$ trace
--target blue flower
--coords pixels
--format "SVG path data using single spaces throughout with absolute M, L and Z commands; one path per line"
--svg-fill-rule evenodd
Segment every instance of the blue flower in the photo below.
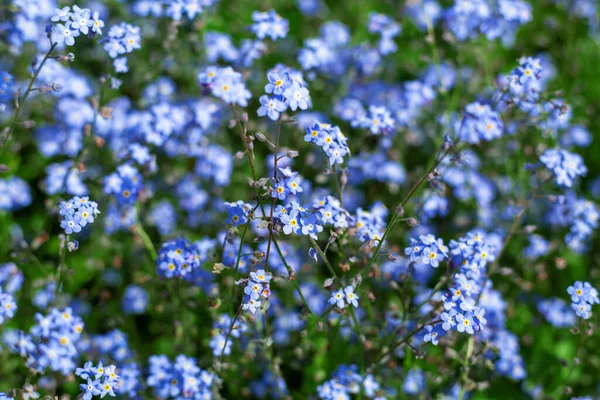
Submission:
M 83 400 L 91 400 L 95 396 L 99 396 L 102 392 L 102 387 L 100 379 L 92 380 L 88 378 L 86 384 L 80 384 L 80 390 L 84 393 Z
M 68 21 L 64 24 L 57 24 L 55 25 L 51 35 L 53 43 L 59 44 L 64 43 L 69 46 L 73 46 L 75 42 L 75 37 L 79 36 L 80 32 L 72 27 L 72 21 Z
M 269 94 L 282 95 L 286 89 L 287 89 L 292 85 L 292 81 L 286 72 L 280 74 L 271 70 L 267 75 L 269 83 L 265 87 L 265 92 Z
M 293 210 L 290 214 L 283 214 L 280 218 L 280 220 L 283 224 L 283 231 L 286 235 L 292 233 L 292 232 L 297 233 L 300 228 L 299 219 L 298 221 L 299 215 L 297 210 Z
M 264 95 L 259 98 L 261 106 L 257 112 L 258 116 L 268 116 L 271 120 L 275 121 L 279 119 L 280 114 L 286 110 L 287 106 L 279 99 L 275 97 L 271 97 Z
M 344 308 L 345 304 L 344 300 L 346 296 L 345 297 L 344 291 L 341 289 L 337 291 L 332 291 L 331 296 L 328 301 L 331 304 L 333 304 L 340 308 Z
M 469 334 L 473 334 L 474 332 L 473 325 L 474 327 L 474 321 L 473 321 L 471 313 L 467 313 L 463 314 L 459 313 L 455 316 L 457 327 L 457 331 L 461 332 L 465 332 Z
M 359 298 L 354 292 L 354 287 L 350 286 L 348 286 L 344 288 L 345 299 L 347 303 L 354 306 L 354 307 L 358 307 L 358 302 Z

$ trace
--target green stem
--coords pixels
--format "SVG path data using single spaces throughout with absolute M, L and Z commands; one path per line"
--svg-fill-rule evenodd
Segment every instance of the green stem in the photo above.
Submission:
M 400 204 L 398 208 L 404 208 L 408 202 L 426 180 L 430 174 L 434 171 L 448 154 L 449 154 L 450 150 L 446 150 L 440 157 L 438 152 L 435 160 L 423 176 L 413 185 L 405 198 Z M 399 216 L 395 209 L 394 213 L 384 232 L 383 236 L 379 241 L 374 253 L 366 267 L 360 275 L 364 278 L 368 274 L 378 255 L 384 242 L 396 221 Z
M 317 251 L 325 263 L 329 270 L 333 278 L 338 279 L 339 279 L 333 267 L 327 258 L 327 257 L 313 238 L 309 236 L 309 239 L 314 247 L 315 247 Z
M 1 158 L 5 157 L 4 156 L 13 132 L 26 102 L 29 96 L 32 91 L 32 88 L 44 65 L 55 49 L 58 43 L 56 43 L 51 45 L 51 46 L 47 53 L 38 67 L 35 71 L 34 74 L 22 99 L 17 105 L 13 114 L 9 130 L 5 139 L 2 145 L 2 153 L 0 157 Z
M 59 259 L 60 259 L 57 271 L 55 294 L 54 302 L 57 299 L 62 285 L 63 276 L 63 272 L 65 265 L 66 254 L 65 250 L 69 239 L 69 234 L 63 238 L 59 248 Z
M 156 250 L 150 238 L 139 221 L 134 226 L 135 231 L 138 235 L 142 241 L 145 247 L 148 251 L 153 261 L 156 261 L 158 255 Z
M 464 370 L 462 376 L 462 382 L 458 398 L 458 400 L 463 400 L 465 393 L 465 385 L 468 378 L 469 373 L 470 369 L 470 361 L 473 350 L 474 344 L 474 337 L 475 336 L 471 335 L 468 341 L 467 348 L 467 352 L 466 352 L 463 364 L 464 364 Z
M 340 203 L 340 204 L 343 208 L 342 190 L 338 181 L 337 175 L 336 164 L 333 164 L 332 169 L 332 174 L 336 189 Z

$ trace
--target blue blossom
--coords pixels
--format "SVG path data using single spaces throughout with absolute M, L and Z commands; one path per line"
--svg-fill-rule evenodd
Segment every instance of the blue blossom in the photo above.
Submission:
M 286 104 L 276 97 L 271 97 L 264 95 L 259 99 L 261 105 L 257 112 L 258 116 L 268 116 L 271 120 L 275 121 L 279 119 L 281 113 L 287 109 Z
M 354 287 L 350 286 L 346 286 L 344 289 L 345 298 L 346 302 L 350 305 L 353 305 L 354 307 L 358 307 L 358 302 L 359 298 L 354 292 Z
M 279 38 L 285 38 L 289 30 L 289 25 L 288 20 L 278 15 L 273 9 L 267 12 L 254 11 L 252 14 L 253 25 L 249 28 L 259 39 L 263 39 L 268 36 L 273 40 L 277 40 Z
M 328 301 L 331 304 L 335 305 L 340 308 L 344 308 L 346 304 L 345 301 L 346 296 L 345 295 L 344 290 L 340 289 L 336 291 L 331 292 L 331 296 Z
M 571 153 L 565 150 L 559 149 L 548 149 L 540 157 L 540 161 L 550 170 L 556 175 L 556 183 L 561 186 L 572 187 L 575 178 L 579 176 L 585 176 L 587 172 L 587 169 L 583 162 L 583 159 L 577 154 Z

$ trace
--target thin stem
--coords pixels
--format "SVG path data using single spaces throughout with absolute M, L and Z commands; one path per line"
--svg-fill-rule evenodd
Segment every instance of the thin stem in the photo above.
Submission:
M 239 307 L 237 312 L 232 320 L 225 338 L 225 342 L 223 346 L 223 348 L 221 352 L 219 363 L 220 364 L 222 364 L 223 359 L 226 347 L 230 336 L 234 326 L 242 310 L 242 306 L 240 303 L 240 307 Z M 220 365 L 219 364 L 219 369 L 220 369 Z
M 583 342 L 583 326 L 584 320 L 583 318 L 579 318 L 579 322 L 577 328 L 579 332 L 578 333 L 578 337 L 577 344 L 574 356 L 570 363 L 570 365 L 568 373 L 563 386 L 567 384 L 568 384 L 569 380 L 574 368 L 575 364 L 575 360 L 577 357 L 577 355 Z M 558 395 L 562 397 L 561 393 Z M 565 390 L 565 395 L 567 395 L 566 391 Z
M 312 244 L 316 249 L 328 268 L 331 274 L 335 279 L 339 279 L 335 271 L 324 252 L 323 252 L 319 246 L 313 238 L 309 236 L 309 238 Z
M 465 393 L 465 384 L 468 378 L 469 373 L 470 369 L 470 361 L 474 346 L 474 337 L 473 335 L 468 339 L 467 350 L 464 360 L 464 370 L 462 376 L 462 382 L 459 393 L 458 400 L 463 400 Z
M 87 152 L 87 148 L 89 140 L 93 137 L 93 133 L 97 122 L 97 118 L 99 113 L 102 106 L 105 90 L 106 84 L 108 80 L 104 80 L 101 85 L 99 99 L 97 107 L 94 114 L 94 117 L 90 125 L 90 130 L 84 138 L 83 145 L 81 150 L 73 162 L 72 167 L 76 168 L 83 158 Z M 61 187 L 61 189 L 65 188 L 67 184 L 68 179 L 70 175 L 68 168 L 67 172 L 64 177 Z
M 430 174 L 434 171 L 449 153 L 451 150 L 446 150 L 441 156 L 437 155 L 435 160 L 423 176 L 413 185 L 405 198 L 400 204 L 398 208 L 403 208 L 426 180 Z M 374 253 L 366 267 L 360 275 L 364 278 L 368 274 L 377 257 L 378 254 L 385 240 L 389 234 L 398 217 L 398 213 L 394 209 L 394 213 L 384 232 L 383 236 L 379 241 Z
M 65 266 L 66 253 L 65 251 L 67 244 L 69 240 L 68 234 L 65 238 L 63 235 L 62 241 L 59 248 L 59 259 L 60 259 L 57 271 L 56 283 L 55 294 L 55 300 L 57 298 L 61 288 L 63 277 L 63 270 Z
M 231 106 L 232 112 L 236 120 L 239 131 L 240 137 L 242 141 L 251 170 L 253 180 L 257 180 L 257 177 L 255 169 L 253 155 L 248 146 L 246 139 L 246 134 L 245 130 L 242 126 L 241 119 L 240 119 L 236 109 L 235 104 L 232 103 Z
M 158 255 L 156 250 L 150 238 L 139 221 L 134 225 L 134 229 L 142 241 L 145 247 L 148 251 L 153 261 L 156 261 Z
M 26 91 L 23 96 L 22 100 L 20 100 L 15 108 L 8 133 L 2 145 L 2 153 L 0 158 L 4 157 L 6 150 L 12 134 L 20 116 L 26 102 L 29 96 L 32 91 L 32 88 L 42 68 L 55 49 L 58 44 L 54 42 L 51 46 L 47 53 L 38 67 L 35 71 Z
M 393 353 L 397 348 L 408 341 L 408 340 L 421 331 L 428 325 L 434 325 L 442 321 L 440 320 L 434 320 L 434 321 L 423 323 L 416 328 L 405 336 L 398 342 L 392 345 L 392 347 L 377 360 L 375 364 L 379 364 L 383 360 Z
M 298 282 L 295 278 L 293 270 L 286 261 L 284 257 L 277 241 L 274 237 L 273 242 L 280 257 L 284 265 L 287 270 L 291 280 L 294 282 L 297 292 L 299 295 L 305 306 L 310 313 L 314 315 L 312 311 L 301 290 L 300 286 Z
M 265 259 L 265 270 L 268 271 L 270 253 L 271 249 L 271 245 L 273 240 L 274 218 L 274 211 L 275 207 L 276 197 L 273 197 L 272 199 L 270 211 L 269 234 L 266 252 Z M 279 149 L 279 139 L 281 127 L 281 115 L 277 122 L 277 126 L 275 142 L 275 147 L 273 155 L 273 182 L 276 182 L 277 178 L 277 163 L 278 159 L 277 157 Z
M 241 260 L 243 244 L 247 233 L 249 225 L 252 223 L 250 218 L 246 224 L 245 223 L 244 229 L 240 238 L 240 242 L 234 270 L 234 283 L 232 286 L 231 294 L 231 298 L 232 304 L 234 304 L 235 292 L 236 286 L 235 281 L 237 281 L 240 261 Z
M 343 208 L 342 190 L 338 181 L 337 174 L 336 166 L 337 165 L 333 164 L 332 169 L 332 174 L 336 189 L 340 203 L 340 204 Z

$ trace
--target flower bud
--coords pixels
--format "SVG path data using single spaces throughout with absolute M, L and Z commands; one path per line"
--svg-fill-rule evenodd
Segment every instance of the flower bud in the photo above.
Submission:
M 408 225 L 412 227 L 414 227 L 420 225 L 420 223 L 417 219 L 413 218 L 408 218 L 407 221 Z

